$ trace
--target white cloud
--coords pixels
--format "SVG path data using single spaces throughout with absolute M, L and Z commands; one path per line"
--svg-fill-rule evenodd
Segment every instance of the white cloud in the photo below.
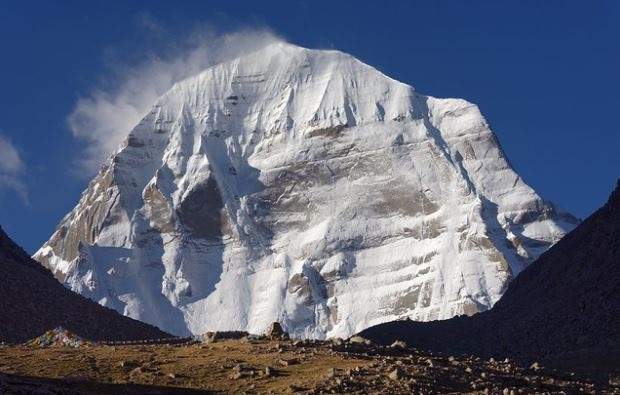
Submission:
M 23 179 L 23 175 L 25 167 L 24 163 L 18 151 L 12 143 L 5 137 L 0 134 L 0 192 L 7 190 L 15 192 L 25 202 L 27 202 L 27 189 Z
M 210 66 L 236 57 L 244 53 L 280 40 L 276 35 L 266 29 L 248 29 L 222 35 L 201 29 L 182 40 L 174 40 L 174 45 L 166 45 L 175 48 L 162 55 L 149 55 L 147 60 L 132 66 L 122 66 L 123 62 L 116 60 L 103 80 L 106 86 L 93 89 L 89 94 L 78 99 L 72 112 L 68 117 L 68 124 L 74 136 L 85 141 L 85 151 L 81 160 L 81 167 L 90 175 L 98 169 L 103 160 L 115 150 L 130 131 L 150 109 L 158 97 L 171 88 L 174 83 L 196 74 Z M 139 16 L 139 23 L 146 26 L 149 31 L 157 30 L 160 34 L 164 29 L 149 14 Z

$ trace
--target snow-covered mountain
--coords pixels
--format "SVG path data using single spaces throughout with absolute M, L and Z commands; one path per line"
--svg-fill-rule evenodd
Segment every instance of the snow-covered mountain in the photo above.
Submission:
M 377 323 L 409 317 L 415 320 L 435 320 L 487 310 L 499 299 L 512 277 L 577 224 L 575 218 L 544 201 L 515 173 L 478 108 L 465 100 L 427 97 L 346 54 L 336 51 L 311 50 L 284 43 L 276 43 L 214 67 L 178 84 L 158 100 L 84 192 L 77 206 L 64 218 L 53 236 L 34 256 L 71 289 L 102 304 L 176 334 L 236 329 L 260 332 L 272 321 L 280 321 L 293 335 L 319 338 L 350 335 Z

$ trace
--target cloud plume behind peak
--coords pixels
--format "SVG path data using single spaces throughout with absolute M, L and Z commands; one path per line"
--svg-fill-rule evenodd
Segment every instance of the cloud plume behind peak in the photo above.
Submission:
M 100 166 L 106 157 L 113 153 L 131 130 L 149 110 L 156 100 L 177 82 L 190 77 L 213 65 L 233 59 L 243 54 L 263 47 L 272 43 L 284 40 L 267 29 L 246 29 L 224 34 L 219 34 L 211 30 L 201 29 L 176 42 L 167 37 L 166 49 L 161 53 L 145 52 L 142 61 L 130 65 L 116 59 L 110 63 L 108 74 L 103 76 L 100 85 L 92 89 L 89 93 L 78 98 L 72 111 L 67 118 L 68 125 L 74 137 L 83 141 L 85 148 L 79 160 L 80 173 L 85 176 L 91 176 Z M 140 23 L 148 22 L 148 31 L 165 31 L 157 26 L 157 21 L 147 16 L 140 16 Z

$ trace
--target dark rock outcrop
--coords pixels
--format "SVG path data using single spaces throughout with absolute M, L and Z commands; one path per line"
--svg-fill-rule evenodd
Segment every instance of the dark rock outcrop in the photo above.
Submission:
M 88 340 L 131 340 L 170 337 L 170 335 L 153 326 L 125 317 L 110 309 L 106 308 L 67 289 L 54 278 L 51 272 L 32 259 L 25 251 L 14 243 L 0 227 L 0 342 L 23 342 L 41 334 L 50 329 L 61 326 Z
M 620 227 L 620 182 L 606 204 L 584 221 L 520 274 L 510 285 L 505 294 L 491 310 L 471 317 L 460 316 L 449 320 L 424 323 L 405 321 L 386 323 L 366 329 L 360 335 L 381 344 L 389 345 L 396 340 L 403 340 L 412 345 L 434 351 L 492 356 L 510 356 L 526 361 L 540 360 L 553 362 L 559 366 L 576 361 L 591 365 L 620 366 Z
M 284 331 L 280 323 L 278 322 L 273 322 L 269 327 L 266 332 L 265 335 L 268 339 L 276 340 L 277 339 L 288 339 L 289 337 L 288 333 Z

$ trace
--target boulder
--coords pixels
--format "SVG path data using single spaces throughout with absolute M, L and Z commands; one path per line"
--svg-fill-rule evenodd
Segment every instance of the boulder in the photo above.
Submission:
M 248 337 L 249 336 L 248 332 L 242 331 L 218 331 L 214 332 L 209 332 L 205 333 L 202 337 L 202 343 L 212 343 L 217 341 L 226 340 L 236 340 Z
M 392 348 L 399 349 L 405 349 L 407 348 L 407 344 L 404 341 L 398 340 L 393 343 L 392 343 L 390 347 Z
M 288 339 L 289 337 L 288 333 L 285 332 L 279 322 L 273 322 L 269 327 L 266 332 L 265 334 L 267 338 L 274 340 L 281 340 Z
M 391 380 L 396 381 L 400 381 L 404 376 L 404 374 L 401 369 L 397 368 L 396 368 L 388 374 L 388 378 Z
M 348 342 L 351 344 L 358 344 L 371 345 L 371 341 L 360 336 L 354 336 L 350 338 L 349 337 Z

